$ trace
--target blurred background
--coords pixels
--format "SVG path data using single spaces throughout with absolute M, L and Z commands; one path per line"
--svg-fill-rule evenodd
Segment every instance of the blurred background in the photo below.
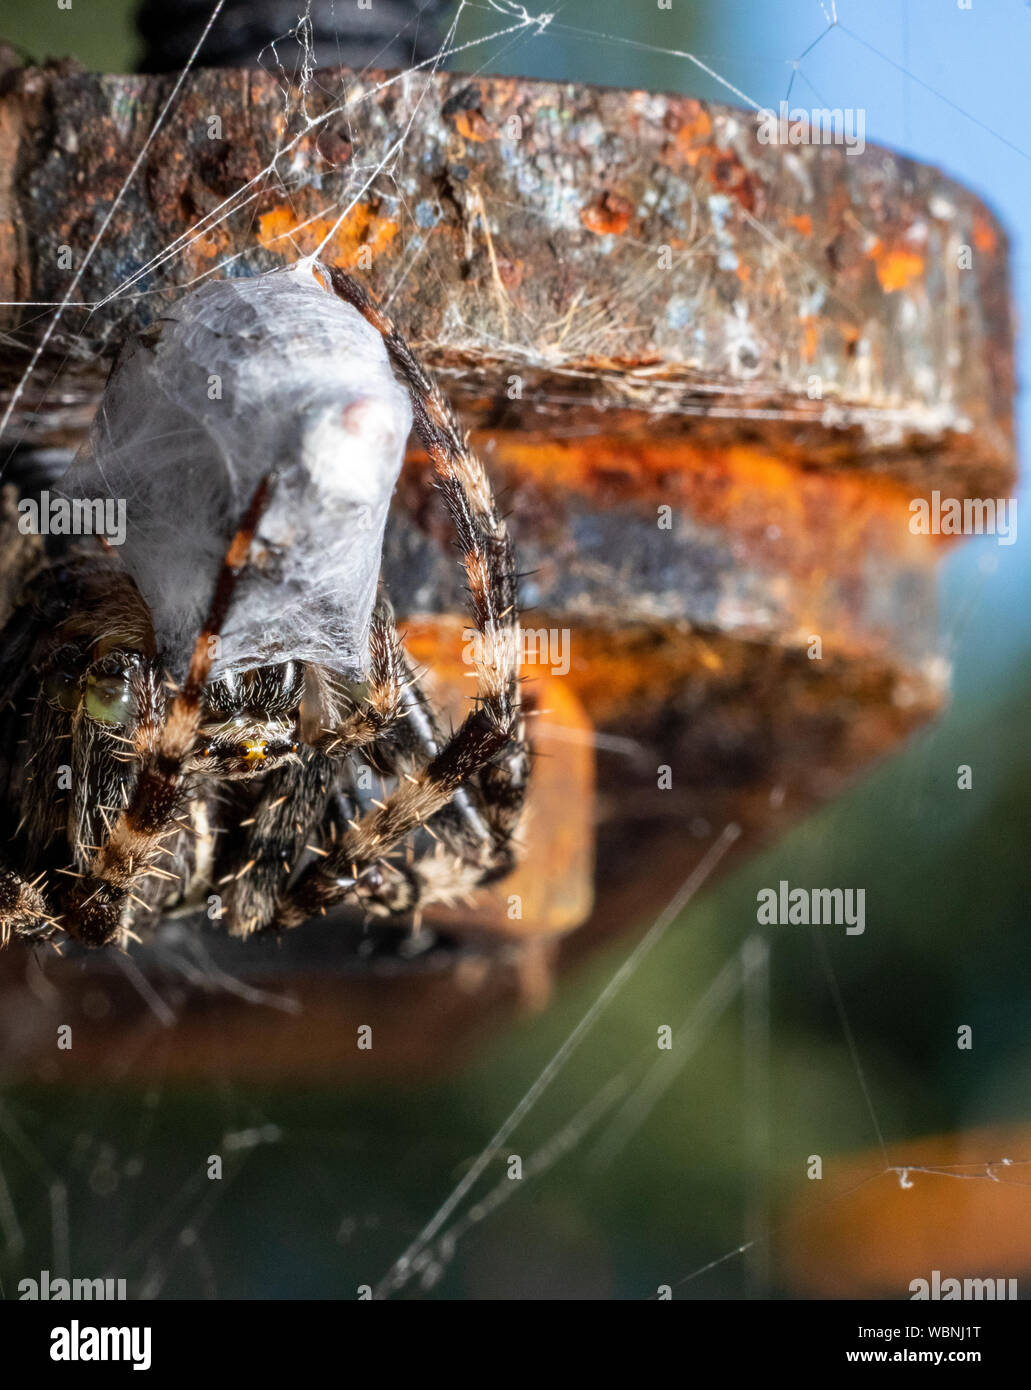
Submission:
M 941 641 L 954 666 L 952 708 L 849 794 L 694 902 L 641 967 L 505 1150 L 527 1156 L 576 1137 L 586 1109 L 629 1058 L 654 1045 L 656 1018 L 677 1030 L 708 1000 L 709 1026 L 646 1113 L 602 1125 L 471 1225 L 426 1296 L 642 1298 L 669 1284 L 675 1297 L 814 1296 L 863 1291 L 904 1298 L 909 1282 L 963 1250 L 963 1275 L 1031 1275 L 1031 1188 L 996 1184 L 983 1165 L 1005 1157 L 1031 1165 L 1031 955 L 1028 948 L 1031 799 L 1029 546 L 1023 534 L 1010 548 L 977 538 L 952 549 L 942 566 Z M 423 1225 L 627 955 L 618 942 L 562 981 L 553 1002 L 428 1083 L 286 1091 L 215 1080 L 208 1087 L 70 1091 L 19 1085 L 0 1092 L 0 1275 L 7 1298 L 21 1277 L 69 1260 L 76 1274 L 127 1273 L 131 1291 L 170 1297 L 354 1297 L 357 1285 L 377 1280 Z M 818 0 L 723 0 L 718 4 L 559 0 L 546 33 L 520 32 L 476 48 L 461 69 L 676 91 L 727 102 L 737 99 L 709 70 L 761 105 L 793 104 L 866 109 L 868 138 L 939 166 L 984 197 L 1009 230 L 1017 318 L 1031 294 L 1026 231 L 1031 210 L 1031 142 L 1024 113 L 1031 9 L 1017 0 L 960 6 L 949 0 L 838 0 L 836 26 Z M 72 55 L 89 69 L 131 71 L 143 60 L 130 4 L 17 7 L 0 34 L 34 59 Z M 767 970 L 755 945 L 756 890 L 776 881 L 867 886 L 867 930 L 862 937 L 771 927 Z M 511 5 L 465 6 L 456 43 L 507 27 Z M 925 1164 L 966 1164 L 981 1180 L 883 1173 L 924 1153 Z M 238 1137 L 228 1180 L 207 1184 L 202 1164 L 227 1133 Z M 871 1243 L 890 1270 L 893 1241 L 906 1251 L 882 1288 L 862 1281 Z M 1019 343 L 1018 438 L 1027 438 L 1026 344 Z M 748 939 L 751 986 L 720 992 Z M 926 1225 L 927 1201 L 959 1242 L 936 1247 Z M 822 1155 L 823 1182 L 806 1180 L 807 1158 Z M 958 765 L 973 768 L 973 790 L 956 791 Z M 956 1049 L 958 1025 L 973 1027 L 973 1050 Z M 916 1246 L 900 1233 L 924 1211 Z

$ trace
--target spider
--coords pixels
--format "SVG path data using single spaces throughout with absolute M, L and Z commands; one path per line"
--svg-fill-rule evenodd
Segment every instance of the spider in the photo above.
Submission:
M 410 419 L 430 461 L 462 555 L 476 632 L 476 693 L 465 719 L 448 732 L 421 690 L 385 596 L 373 581 L 360 660 L 336 665 L 321 627 L 291 651 L 292 624 L 329 622 L 340 593 L 291 589 L 291 553 L 281 536 L 304 532 L 287 476 L 272 458 L 215 558 L 215 577 L 175 678 L 168 605 L 180 623 L 200 570 L 188 562 L 145 594 L 114 547 L 93 537 L 54 547 L 26 578 L 0 637 L 0 793 L 6 823 L 0 867 L 0 940 L 75 940 L 87 947 L 124 946 L 169 911 L 207 902 L 232 935 L 293 928 L 339 904 L 355 904 L 369 919 L 416 920 L 425 904 L 452 900 L 507 874 L 514 864 L 531 759 L 520 706 L 517 578 L 512 544 L 487 477 L 448 404 L 386 312 L 347 273 L 312 261 L 307 309 L 344 311 L 372 339 L 405 412 L 400 447 Z M 185 525 L 203 527 L 200 511 L 212 505 L 186 437 L 172 481 L 192 513 Z M 295 268 L 229 284 L 245 309 L 241 342 L 261 339 L 248 288 L 298 272 Z M 218 663 L 226 630 L 235 625 L 247 664 Z M 154 468 L 137 449 L 129 461 L 144 498 Z M 332 562 L 364 594 L 349 543 Z M 359 785 L 369 767 L 391 788 L 377 801 Z M 287 530 L 271 541 L 263 533 L 276 506 Z M 154 349 L 169 326 L 159 322 L 137 350 Z M 377 577 L 382 528 L 368 531 Z M 332 464 L 362 478 L 359 455 Z M 361 612 L 336 614 L 340 622 L 362 631 Z M 271 601 L 280 617 L 255 612 L 255 603 Z M 377 404 L 358 403 L 378 428 Z M 365 379 L 368 347 L 355 370 Z

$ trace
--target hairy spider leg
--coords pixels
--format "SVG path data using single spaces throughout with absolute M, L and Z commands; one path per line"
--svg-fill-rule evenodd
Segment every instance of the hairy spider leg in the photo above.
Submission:
M 7 864 L 0 863 L 0 947 L 6 946 L 14 935 L 24 939 L 45 938 L 56 925 L 42 885 L 39 880 L 30 881 Z
M 404 649 L 389 602 L 381 594 L 371 619 L 369 672 L 364 692 L 342 691 L 330 672 L 312 666 L 308 676 L 318 688 L 317 703 L 331 712 L 327 726 L 310 738 L 298 764 L 271 772 L 249 821 L 243 847 L 235 856 L 244 866 L 216 885 L 223 900 L 222 913 L 233 935 L 247 936 L 276 922 L 288 880 L 305 849 L 326 856 L 347 819 L 337 807 L 339 797 L 356 806 L 352 755 L 364 752 L 375 773 L 401 779 L 434 757 L 445 740 Z M 379 879 L 365 884 L 361 900 L 368 911 L 395 914 L 412 910 L 420 901 L 451 900 L 509 866 L 499 869 L 490 831 L 480 808 L 461 791 L 427 822 L 429 835 L 439 842 L 435 853 L 411 865 L 381 864 Z
M 64 898 L 62 926 L 85 945 L 97 947 L 109 944 L 120 933 L 127 904 L 134 899 L 133 888 L 143 876 L 166 873 L 153 862 L 165 839 L 180 832 L 175 822 L 183 801 L 184 767 L 195 744 L 201 722 L 203 697 L 214 657 L 216 637 L 221 630 L 239 577 L 246 565 L 251 544 L 270 497 L 272 477 L 267 475 L 259 484 L 221 564 L 208 615 L 197 638 L 183 685 L 173 698 L 164 723 L 157 729 L 152 747 L 147 750 L 127 807 L 115 818 L 109 834 L 92 859 L 88 872 L 73 881 Z

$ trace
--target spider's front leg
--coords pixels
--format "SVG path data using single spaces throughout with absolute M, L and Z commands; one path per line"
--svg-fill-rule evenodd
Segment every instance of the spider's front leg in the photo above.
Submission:
M 86 946 L 97 947 L 111 943 L 121 930 L 131 901 L 146 906 L 132 891 L 147 874 L 165 874 L 156 861 L 165 840 L 181 834 L 177 819 L 184 805 L 186 766 L 195 749 L 201 724 L 204 692 L 210 674 L 216 643 L 212 640 L 221 630 L 240 574 L 245 566 L 256 530 L 269 498 L 272 481 L 268 476 L 259 484 L 221 565 L 208 615 L 194 647 L 185 681 L 171 703 L 164 723 L 157 728 L 145 753 L 127 805 L 116 817 L 84 874 L 72 880 L 63 902 L 62 925 Z

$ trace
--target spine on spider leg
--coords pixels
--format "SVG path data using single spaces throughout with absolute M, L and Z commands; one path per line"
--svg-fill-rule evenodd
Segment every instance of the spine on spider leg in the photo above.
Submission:
M 183 766 L 196 741 L 200 724 L 203 692 L 214 660 L 214 639 L 223 626 L 238 579 L 247 562 L 250 547 L 270 497 L 273 479 L 267 475 L 260 483 L 222 562 L 206 621 L 196 641 L 186 677 L 143 763 L 127 807 L 118 817 L 85 876 L 73 881 L 64 900 L 62 926 L 85 945 L 97 947 L 109 944 L 120 931 L 127 904 L 133 900 L 132 886 L 145 874 L 159 872 L 152 862 L 164 838 L 176 831 L 175 820 L 183 801 Z

